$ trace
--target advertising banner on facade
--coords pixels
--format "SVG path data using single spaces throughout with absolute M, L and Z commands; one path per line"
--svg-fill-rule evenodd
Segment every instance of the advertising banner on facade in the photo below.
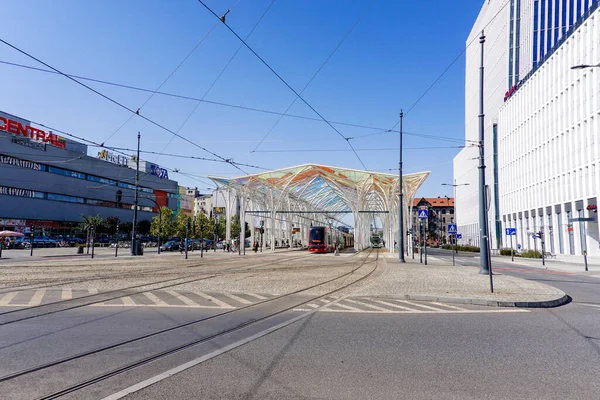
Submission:
M 111 152 L 106 150 L 101 150 L 103 151 L 98 152 L 98 158 L 112 163 L 115 164 L 124 166 L 128 166 L 128 157 Z
M 30 122 L 0 111 L 0 131 L 6 132 L 12 134 L 14 138 L 27 139 L 29 140 L 20 142 L 18 144 L 28 145 L 32 142 L 37 142 L 43 144 L 49 144 L 56 147 L 64 149 L 66 148 L 66 139 L 49 131 L 48 132 L 30 126 Z
M 154 164 L 150 164 L 150 174 L 151 174 L 163 179 L 169 179 L 168 175 L 168 171 L 166 169 Z

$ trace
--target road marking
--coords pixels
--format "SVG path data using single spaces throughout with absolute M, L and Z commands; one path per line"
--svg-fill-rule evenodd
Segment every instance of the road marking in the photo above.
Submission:
M 88 293 L 91 294 L 98 294 L 99 292 L 97 288 L 90 288 L 89 290 L 88 288 Z
M 583 303 L 575 303 L 578 304 L 585 306 L 597 308 L 600 308 L 600 305 L 595 304 Z
M 346 310 L 339 310 L 342 312 L 363 312 L 365 311 L 351 306 L 350 306 L 339 303 L 336 303 L 335 306 L 338 307 L 345 309 Z M 324 309 L 323 311 L 325 311 Z
M 63 288 L 61 292 L 61 300 L 68 300 L 72 299 L 72 289 L 70 288 Z
M 517 313 L 530 312 L 529 310 L 521 309 L 503 309 L 481 310 L 473 310 L 465 309 L 461 311 L 455 310 L 444 310 L 432 311 L 424 310 L 420 311 L 416 310 L 404 311 L 388 310 L 384 311 L 366 310 L 338 310 L 326 308 L 328 309 L 314 310 L 321 312 L 355 313 L 385 314 L 466 314 L 489 313 Z M 312 311 L 308 309 L 297 308 L 293 311 Z M 340 306 L 338 303 L 336 306 Z
M 9 304 L 9 302 L 20 292 L 12 292 L 5 294 L 0 300 L 0 306 L 10 305 Z
M 230 308 L 228 309 L 236 308 L 214 297 L 204 293 L 200 292 L 192 292 L 194 293 L 201 297 L 210 301 L 222 308 Z
M 466 309 L 462 308 L 446 304 L 435 302 L 431 302 L 431 304 L 434 304 L 440 306 L 449 308 L 455 310 L 459 310 L 461 311 Z
M 128 306 L 136 306 L 136 304 L 130 296 L 125 296 L 121 298 L 123 303 L 123 305 Z
M 185 304 L 189 306 L 199 306 L 199 305 L 187 297 L 173 290 L 166 290 L 165 292 L 171 295 L 179 300 Z
M 413 303 L 408 301 L 396 299 L 393 300 L 393 301 L 414 306 L 423 308 L 428 310 L 437 311 L 446 311 L 446 310 L 434 307 L 429 306 L 419 303 Z
M 348 302 L 370 308 L 381 311 L 388 311 L 390 310 L 381 307 L 370 304 L 355 300 L 349 299 L 345 299 L 346 302 Z
M 36 306 L 41 304 L 44 295 L 46 291 L 46 289 L 37 289 L 28 304 L 28 306 Z
M 150 292 L 147 292 L 143 294 L 156 305 L 161 306 L 168 306 L 168 304 L 161 299 L 157 297 L 157 296 Z
M 246 295 L 257 298 L 261 300 L 267 300 L 268 298 L 258 294 L 252 293 L 245 293 L 245 295 Z
M 310 303 L 305 305 L 311 308 L 318 308 L 319 306 L 318 304 Z
M 399 305 L 384 301 L 380 300 L 371 299 L 371 301 L 372 301 L 389 306 L 407 311 L 414 311 L 414 309 L 413 309 Z
M 224 293 L 222 294 L 240 303 L 245 304 L 251 304 L 253 303 L 245 299 L 230 293 Z

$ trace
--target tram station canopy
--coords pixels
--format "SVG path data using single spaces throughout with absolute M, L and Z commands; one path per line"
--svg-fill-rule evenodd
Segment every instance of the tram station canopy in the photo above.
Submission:
M 231 178 L 212 176 L 208 177 L 221 187 L 249 200 L 244 206 L 244 211 L 286 212 L 315 213 L 314 218 L 330 216 L 336 219 L 343 214 L 352 213 L 355 221 L 355 235 L 360 228 L 368 230 L 363 220 L 369 224 L 373 216 L 367 214 L 381 214 L 381 219 L 393 242 L 393 232 L 399 229 L 393 226 L 393 222 L 398 220 L 399 179 L 398 175 L 315 164 L 310 163 L 292 167 L 262 172 L 255 174 Z M 412 203 L 417 190 L 428 176 L 429 171 L 403 175 L 403 203 L 406 210 Z M 407 211 L 405 220 L 409 220 Z

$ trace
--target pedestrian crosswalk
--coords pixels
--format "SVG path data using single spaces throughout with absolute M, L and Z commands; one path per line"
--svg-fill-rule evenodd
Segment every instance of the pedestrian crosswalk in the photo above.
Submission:
M 256 293 L 205 292 L 178 290 L 155 290 L 141 293 L 132 291 L 130 295 L 92 304 L 91 307 L 156 307 L 179 308 L 233 309 L 264 301 L 276 296 L 272 294 Z M 0 293 L 0 307 L 32 307 L 96 294 L 104 292 L 94 288 L 86 289 L 66 288 L 58 289 L 34 289 Z M 114 297 L 107 293 L 107 297 Z
M 379 314 L 472 313 L 527 312 L 527 310 L 511 308 L 503 308 L 445 303 L 430 301 L 415 301 L 398 298 L 358 296 L 341 298 L 333 296 L 327 296 L 304 304 L 292 310 L 303 312 L 315 310 L 321 312 Z M 115 298 L 118 294 L 106 293 L 108 300 L 92 304 L 89 307 L 147 307 L 170 308 L 192 308 L 230 310 L 261 302 L 279 296 L 274 294 L 258 293 L 217 292 L 163 289 L 144 292 L 137 292 L 133 291 L 129 294 L 121 297 Z M 31 307 L 73 299 L 106 292 L 93 288 L 88 289 L 66 288 L 55 288 L 53 289 L 30 289 L 18 291 L 0 293 L 0 307 Z M 308 299 L 308 296 L 297 295 L 296 300 Z
M 529 312 L 528 310 L 511 308 L 503 308 L 482 306 L 462 305 L 452 305 L 448 303 L 416 301 L 393 298 L 365 297 L 350 297 L 337 299 L 333 297 L 326 297 L 303 305 L 293 310 L 305 312 L 317 309 L 319 312 L 342 313 L 387 314 L 411 314 L 444 313 L 448 314 L 467 313 L 490 313 L 513 312 Z

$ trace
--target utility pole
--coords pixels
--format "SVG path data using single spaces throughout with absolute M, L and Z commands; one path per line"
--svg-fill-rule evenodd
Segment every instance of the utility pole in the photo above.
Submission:
M 403 138 L 403 111 L 401 110 L 399 115 L 400 117 L 399 140 L 400 147 L 399 154 L 399 228 L 398 232 L 399 236 L 398 244 L 399 260 L 400 263 L 405 263 L 404 246 L 404 239 L 403 218 L 404 220 L 403 211 L 403 178 L 402 174 L 403 160 L 402 156 L 403 150 L 402 140 Z
M 491 271 L 488 254 L 488 246 L 489 240 L 488 233 L 486 195 L 485 175 L 484 152 L 484 116 L 484 50 L 485 36 L 483 30 L 480 37 L 481 51 L 480 78 L 479 125 L 479 214 L 480 236 L 480 274 L 490 274 L 491 280 Z
M 140 132 L 138 132 L 137 139 L 136 169 L 135 188 L 134 206 L 133 223 L 132 232 L 131 251 L 130 255 L 134 256 L 138 255 L 137 253 L 136 230 L 138 214 L 138 209 L 139 175 L 139 168 L 140 146 Z
M 185 248 L 185 258 L 187 261 L 188 257 L 188 250 L 189 232 L 190 223 L 189 219 L 186 218 L 186 229 Z
M 115 257 L 119 256 L 118 255 L 118 243 L 119 225 L 119 220 L 117 219 L 116 229 L 115 246 Z

